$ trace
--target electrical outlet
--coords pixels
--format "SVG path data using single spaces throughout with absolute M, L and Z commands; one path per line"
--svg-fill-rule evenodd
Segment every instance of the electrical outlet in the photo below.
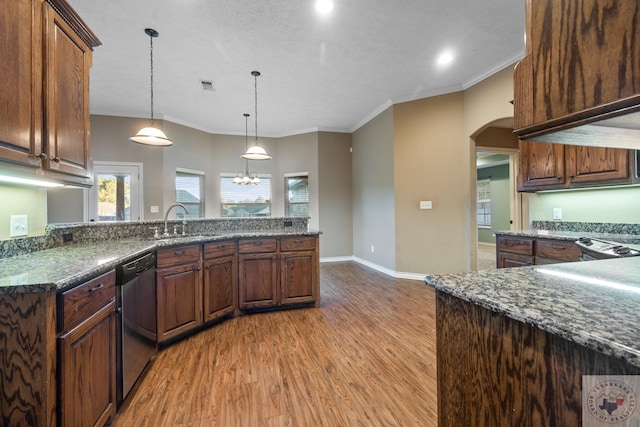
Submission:
M 28 233 L 28 215 L 11 215 L 10 220 L 10 237 L 26 236 Z
M 373 244 L 371 247 L 371 253 L 374 253 L 375 249 Z
M 561 220 L 562 218 L 562 209 L 560 208 L 553 208 L 553 219 L 556 220 Z
M 151 205 L 150 208 L 150 213 L 159 213 L 159 206 L 153 205 Z
M 420 201 L 419 207 L 421 208 L 419 209 L 432 209 L 432 201 Z

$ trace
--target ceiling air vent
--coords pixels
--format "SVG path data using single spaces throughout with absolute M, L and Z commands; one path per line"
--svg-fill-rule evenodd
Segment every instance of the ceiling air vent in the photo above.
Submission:
M 215 91 L 213 81 L 207 80 L 201 80 L 202 89 L 205 91 Z

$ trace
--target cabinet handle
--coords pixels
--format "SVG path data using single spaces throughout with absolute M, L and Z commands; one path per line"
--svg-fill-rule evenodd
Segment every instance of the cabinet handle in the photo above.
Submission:
M 200 272 L 201 270 L 200 266 L 199 268 L 198 266 L 195 271 Z
M 94 292 L 99 290 L 103 288 L 105 286 L 101 283 L 96 286 L 90 289 L 89 288 L 89 292 Z
M 174 251 L 174 255 L 178 256 L 181 255 L 183 255 L 187 252 L 184 250 L 180 251 Z
M 264 243 L 261 241 L 257 241 L 253 243 L 255 244 L 253 245 L 258 246 L 260 246 Z
M 554 249 L 559 250 L 564 250 L 567 248 L 563 247 L 565 246 L 555 245 L 550 246 Z

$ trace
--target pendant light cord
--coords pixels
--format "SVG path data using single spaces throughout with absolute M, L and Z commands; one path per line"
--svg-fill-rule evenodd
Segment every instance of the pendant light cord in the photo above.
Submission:
M 151 123 L 153 126 L 154 122 L 154 92 L 153 85 L 154 81 L 153 76 L 153 35 L 150 35 L 150 84 L 151 94 L 150 98 L 151 102 Z
M 254 76 L 254 80 L 255 108 L 255 142 L 257 146 L 258 140 L 258 118 L 257 114 L 258 108 L 257 104 L 258 100 L 257 89 L 257 78 L 260 74 L 261 73 L 257 71 L 253 71 L 252 74 Z

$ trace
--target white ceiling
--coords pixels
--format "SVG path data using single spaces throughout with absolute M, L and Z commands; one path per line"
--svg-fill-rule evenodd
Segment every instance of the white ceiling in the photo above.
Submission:
M 317 130 L 352 132 L 392 104 L 465 89 L 521 58 L 524 52 L 524 0 L 334 0 L 335 7 L 329 15 L 321 16 L 315 10 L 313 0 L 68 0 L 103 43 L 94 50 L 91 78 L 91 113 L 148 118 L 150 113 L 150 67 L 149 38 L 143 31 L 149 26 L 161 34 L 154 41 L 154 116 L 213 133 L 244 134 L 244 113 L 250 113 L 249 134 L 254 132 L 254 80 L 250 71 L 258 69 L 258 131 L 261 136 L 278 137 Z M 437 56 L 446 48 L 454 52 L 455 60 L 448 68 L 436 66 Z M 212 80 L 216 91 L 203 91 L 200 80 Z

